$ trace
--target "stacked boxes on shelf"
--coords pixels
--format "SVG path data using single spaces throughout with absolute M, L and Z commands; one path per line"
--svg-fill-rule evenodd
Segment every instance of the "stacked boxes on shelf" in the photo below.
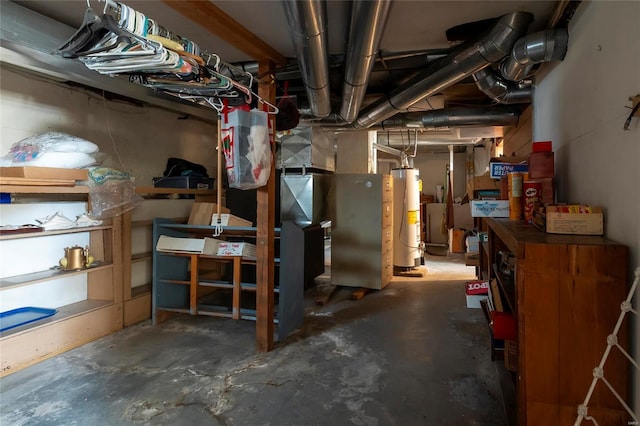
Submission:
M 518 198 L 514 201 L 523 208 L 517 209 L 525 212 L 525 220 L 531 221 L 532 212 L 536 204 L 550 204 L 555 201 L 554 180 L 555 159 L 551 141 L 532 142 L 532 152 L 526 157 L 504 157 L 494 158 L 490 161 L 489 176 L 475 177 L 476 191 L 488 188 L 499 188 L 499 194 L 492 200 L 484 197 L 470 201 L 472 217 L 510 217 L 514 219 L 522 219 L 520 214 L 511 214 L 513 209 L 509 206 L 509 189 L 508 178 L 510 174 L 518 174 L 522 176 L 522 186 L 514 190 L 512 195 Z M 487 178 L 496 183 L 492 184 L 486 182 Z M 529 188 L 535 188 L 535 190 L 526 190 Z M 481 184 L 479 188 L 476 183 Z

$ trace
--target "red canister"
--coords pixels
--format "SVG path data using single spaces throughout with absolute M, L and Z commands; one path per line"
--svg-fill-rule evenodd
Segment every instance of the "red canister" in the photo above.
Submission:
M 535 208 L 541 201 L 542 183 L 539 181 L 532 181 L 531 180 L 523 182 L 523 188 L 524 220 L 528 223 L 532 223 L 533 211 Z

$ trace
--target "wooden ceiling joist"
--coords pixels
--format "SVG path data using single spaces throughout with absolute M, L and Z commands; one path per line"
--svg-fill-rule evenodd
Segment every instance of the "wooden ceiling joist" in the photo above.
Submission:
M 164 0 L 164 3 L 179 13 L 196 23 L 207 29 L 211 33 L 224 40 L 239 50 L 249 55 L 258 61 L 263 60 L 268 60 L 278 65 L 286 65 L 286 58 L 272 47 L 266 43 L 227 14 L 222 10 L 209 1 L 197 0 Z

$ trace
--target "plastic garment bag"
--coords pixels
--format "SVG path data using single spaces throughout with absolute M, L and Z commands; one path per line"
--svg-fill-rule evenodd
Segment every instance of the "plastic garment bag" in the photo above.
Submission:
M 222 144 L 229 187 L 243 190 L 259 188 L 265 185 L 269 178 L 271 168 L 272 154 L 269 139 L 269 121 L 267 113 L 259 110 L 248 110 L 248 108 L 231 108 L 224 111 L 222 115 Z

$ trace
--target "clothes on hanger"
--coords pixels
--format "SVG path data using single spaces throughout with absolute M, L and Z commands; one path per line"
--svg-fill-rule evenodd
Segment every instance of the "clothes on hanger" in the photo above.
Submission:
M 96 13 L 87 0 L 87 9 L 80 27 L 65 43 L 54 52 L 67 59 L 77 59 L 90 69 L 106 75 L 128 75 L 130 81 L 179 98 L 214 108 L 218 111 L 222 111 L 223 99 L 230 100 L 229 105 L 251 104 L 253 97 L 270 107 L 268 114 L 278 114 L 278 108 L 262 99 L 252 90 L 253 75 L 224 62 L 217 55 L 202 52 L 197 44 L 172 32 L 144 14 L 120 2 L 113 0 L 99 0 L 105 2 L 102 14 Z

